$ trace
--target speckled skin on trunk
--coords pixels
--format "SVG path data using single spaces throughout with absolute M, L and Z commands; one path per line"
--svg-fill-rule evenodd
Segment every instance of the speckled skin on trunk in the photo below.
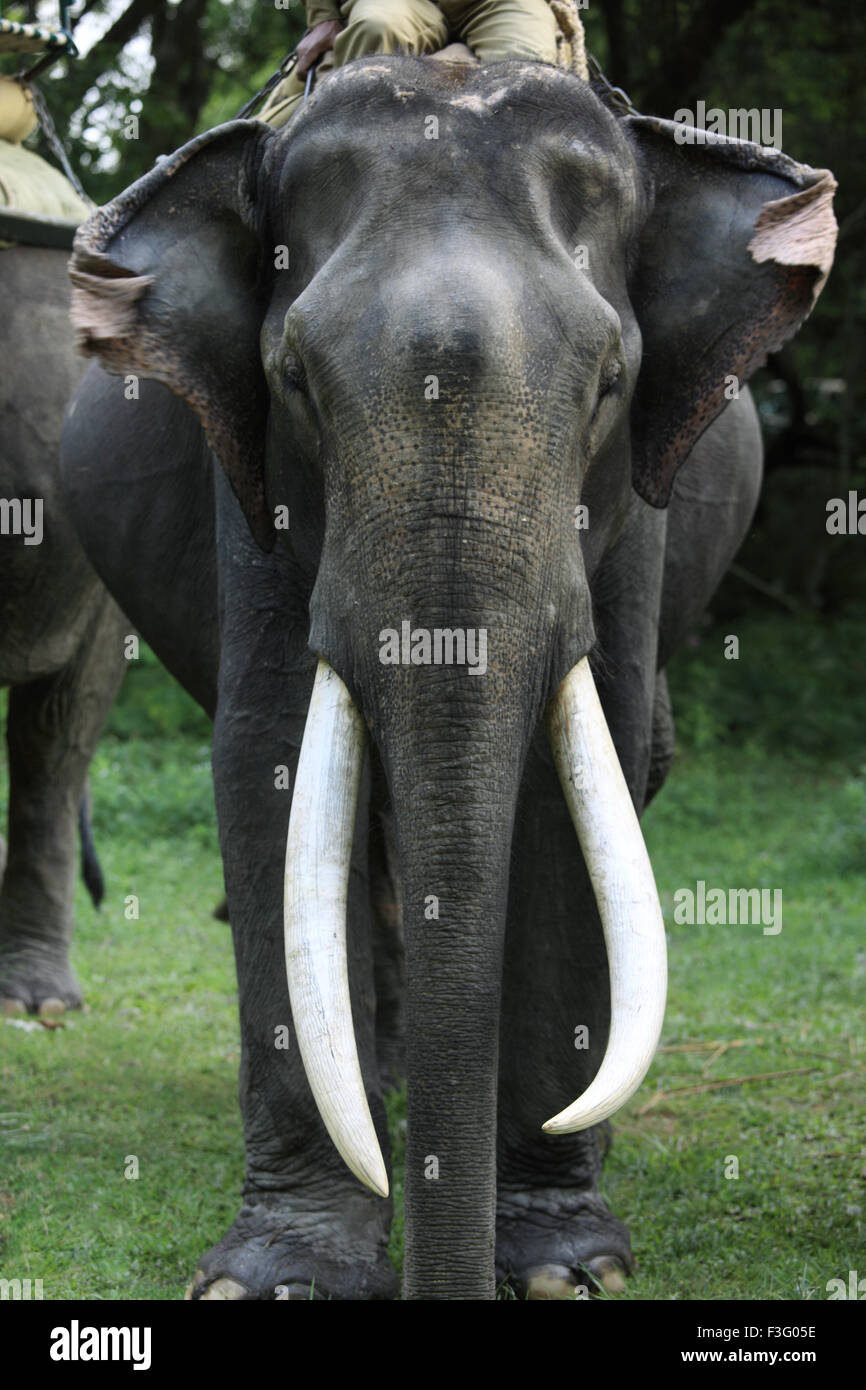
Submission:
M 88 764 L 125 669 L 123 634 L 130 629 L 88 562 L 64 507 L 59 477 L 59 443 L 64 407 L 83 372 L 69 321 L 68 252 L 15 245 L 0 251 L 0 288 L 3 310 L 0 386 L 0 497 L 6 501 L 42 503 L 42 535 L 32 530 L 32 544 L 16 529 L 16 511 L 4 513 L 0 538 L 0 684 L 10 686 L 7 729 L 10 783 L 9 841 L 0 890 L 0 1004 L 7 1013 L 40 1011 L 54 1015 L 81 1003 L 81 991 L 69 961 L 80 818 L 85 833 L 86 879 L 96 901 L 103 885 L 89 836 L 86 784 Z
M 595 901 L 541 725 L 546 702 L 587 653 L 628 786 L 638 810 L 663 782 L 674 738 L 662 667 L 704 606 L 746 531 L 759 490 L 761 449 L 756 413 L 746 390 L 726 408 L 726 378 L 741 380 L 805 317 L 831 256 L 830 177 L 739 143 L 682 149 L 667 123 L 619 118 L 580 80 L 537 63 L 468 67 L 395 57 L 354 63 L 333 74 L 283 133 L 244 121 L 201 136 L 95 217 L 79 235 L 73 273 L 81 344 L 114 371 L 137 370 L 170 387 L 184 405 L 153 385 L 134 416 L 99 366 L 90 369 L 66 436 L 64 467 L 83 539 L 99 570 L 169 666 L 197 654 L 200 682 L 216 693 L 215 787 L 239 980 L 243 1052 L 239 1091 L 248 1147 L 242 1213 L 199 1265 L 193 1298 L 336 1297 L 393 1298 L 397 1286 L 385 1256 L 391 1204 L 360 1187 L 332 1149 L 294 1049 L 274 1051 L 274 1028 L 291 1020 L 283 968 L 281 893 L 289 798 L 273 784 L 276 764 L 295 772 L 318 654 L 344 681 L 371 731 L 350 880 L 348 934 L 355 1034 L 373 1118 L 387 1159 L 380 1076 L 399 1060 L 401 978 L 405 969 L 408 1096 L 405 1298 L 492 1299 L 499 1279 L 532 1297 L 565 1297 L 592 1274 L 614 1289 L 633 1263 L 628 1233 L 598 1193 L 607 1126 L 568 1136 L 543 1135 L 540 1124 L 583 1091 L 597 1071 L 610 1025 L 607 960 Z M 411 628 L 486 631 L 487 667 L 382 663 L 383 632 Z M 166 533 L 131 577 L 93 502 L 102 486 L 126 491 L 127 526 L 143 515 Z M 97 419 L 101 480 L 82 472 L 92 441 L 81 421 Z M 168 566 L 176 582 L 171 612 L 147 594 Z M 748 249 L 765 205 L 777 208 L 757 259 Z M 221 465 L 213 488 L 193 409 Z M 153 429 L 164 439 L 155 487 Z M 576 1027 L 588 1027 L 589 1047 L 575 1048 Z M 402 922 L 405 968 L 394 939 Z

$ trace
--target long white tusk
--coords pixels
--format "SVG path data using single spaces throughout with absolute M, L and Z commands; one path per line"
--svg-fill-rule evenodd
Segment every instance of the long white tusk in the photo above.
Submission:
M 365 724 L 344 683 L 324 659 L 320 658 L 305 728 L 288 827 L 284 893 L 285 954 L 292 1011 L 303 1064 L 322 1119 L 340 1155 L 359 1180 L 380 1196 L 388 1196 L 388 1178 L 365 1093 L 355 1041 L 348 980 L 346 929 L 348 885 L 359 787 L 366 744 Z
M 582 1096 L 542 1127 L 549 1133 L 571 1133 L 599 1123 L 617 1111 L 640 1085 L 652 1061 L 663 1025 L 667 979 L 665 932 L 654 877 L 632 801 L 601 707 L 587 658 L 583 659 L 571 670 L 547 708 L 546 724 L 555 762 L 588 869 L 602 923 L 610 970 L 611 1024 L 607 1047 L 599 1072 Z

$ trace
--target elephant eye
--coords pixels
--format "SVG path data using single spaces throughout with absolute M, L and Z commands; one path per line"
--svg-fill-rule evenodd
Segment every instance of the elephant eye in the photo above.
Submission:
M 621 359 L 617 357 L 608 359 L 600 375 L 598 393 L 599 402 L 612 391 L 622 374 L 623 366 Z
M 610 357 L 604 365 L 600 373 L 596 401 L 589 424 L 587 435 L 588 453 L 592 456 L 614 423 L 616 416 L 616 411 L 613 407 L 619 394 L 616 388 L 621 379 L 623 371 L 623 361 L 618 357 Z M 605 408 L 608 402 L 612 403 L 612 408 Z
M 284 370 L 284 385 L 289 390 L 295 390 L 307 394 L 307 375 L 302 363 L 297 358 L 288 358 Z

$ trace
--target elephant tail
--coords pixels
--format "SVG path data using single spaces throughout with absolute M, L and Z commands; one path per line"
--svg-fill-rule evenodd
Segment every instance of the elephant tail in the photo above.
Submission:
M 83 879 L 95 908 L 99 908 L 104 897 L 105 889 L 105 881 L 93 838 L 89 785 L 86 785 L 79 805 L 78 824 L 81 849 L 81 871 Z

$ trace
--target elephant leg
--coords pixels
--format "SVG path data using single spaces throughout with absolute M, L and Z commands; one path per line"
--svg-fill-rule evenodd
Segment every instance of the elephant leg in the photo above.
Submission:
M 504 970 L 498 1113 L 498 1193 L 496 1255 L 497 1280 L 508 1280 L 519 1296 L 533 1298 L 571 1297 L 576 1286 L 594 1287 L 593 1277 L 611 1291 L 618 1291 L 633 1262 L 627 1229 L 609 1210 L 599 1191 L 602 1159 L 609 1142 L 609 1125 L 559 1137 L 542 1133 L 543 1123 L 586 1089 L 598 1068 L 608 1035 L 610 1003 L 607 958 L 593 893 L 550 755 L 538 738 L 530 754 L 519 807 L 512 865 Z
M 239 1097 L 246 1140 L 246 1166 L 240 1214 L 225 1236 L 203 1257 L 187 1296 L 196 1299 L 377 1299 L 397 1297 L 398 1284 L 386 1254 L 392 1204 L 366 1190 L 345 1167 L 324 1127 L 307 1082 L 292 1021 L 284 957 L 282 890 L 291 792 L 283 788 L 285 767 L 293 787 L 316 663 L 306 644 L 306 602 L 293 597 L 291 561 L 279 552 L 265 559 L 251 538 L 233 499 L 223 498 L 232 534 L 220 536 L 222 643 L 214 751 L 216 805 L 238 979 L 241 1038 Z M 383 1153 L 387 1154 L 387 1129 L 375 1053 L 375 1003 L 370 942 L 367 816 L 369 773 L 359 809 L 350 883 L 348 922 L 349 971 L 360 1060 Z
M 90 762 L 102 727 L 123 677 L 122 635 L 127 622 L 104 590 L 95 601 L 96 612 L 83 637 L 74 660 L 56 673 L 10 689 L 7 731 L 10 784 L 8 857 L 0 894 L 0 995 L 8 1012 L 18 1009 L 53 1011 L 82 1004 L 81 990 L 69 963 L 69 949 L 72 931 L 79 816 Z

